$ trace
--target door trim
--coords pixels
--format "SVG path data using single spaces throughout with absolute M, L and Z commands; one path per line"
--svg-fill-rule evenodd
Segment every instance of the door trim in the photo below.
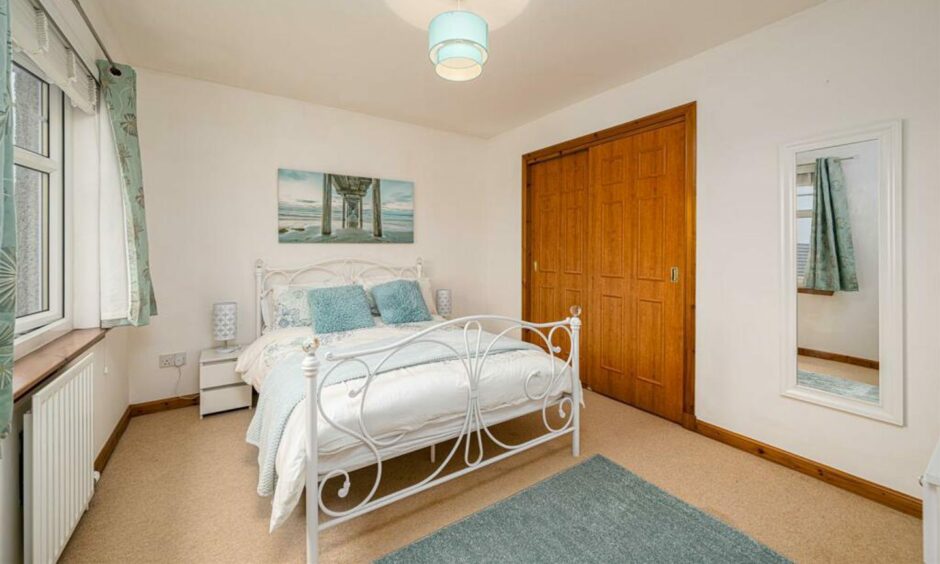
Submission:
M 531 263 L 528 212 L 530 183 L 528 176 L 528 166 L 584 150 L 593 146 L 646 131 L 680 123 L 685 123 L 686 155 L 685 193 L 686 201 L 686 263 L 683 271 L 687 276 L 685 303 L 685 355 L 684 364 L 682 425 L 689 429 L 695 429 L 695 292 L 696 272 L 695 268 L 696 218 L 696 102 L 689 103 L 634 120 L 525 154 L 521 156 L 522 200 L 522 278 L 521 282 L 523 319 L 529 319 L 530 314 L 529 291 L 529 267 Z

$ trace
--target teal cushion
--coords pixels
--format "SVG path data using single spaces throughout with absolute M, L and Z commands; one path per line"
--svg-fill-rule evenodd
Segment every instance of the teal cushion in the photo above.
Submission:
M 374 322 L 364 289 L 358 285 L 310 289 L 308 298 L 313 320 L 313 328 L 316 333 L 330 333 L 374 326 Z
M 422 294 L 419 283 L 413 280 L 397 280 L 378 285 L 372 288 L 372 294 L 382 319 L 386 324 L 396 324 L 427 321 L 432 319 Z

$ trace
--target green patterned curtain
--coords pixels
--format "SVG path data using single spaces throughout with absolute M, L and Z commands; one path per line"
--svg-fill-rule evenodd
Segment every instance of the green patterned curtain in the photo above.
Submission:
M 849 215 L 849 208 L 846 184 L 841 164 L 837 158 L 821 158 L 816 160 L 814 202 L 809 255 L 806 270 L 804 287 L 813 289 L 831 291 L 859 291 Z
M 151 316 L 158 314 L 149 267 L 149 252 L 147 235 L 140 149 L 138 140 L 136 74 L 133 68 L 118 64 L 113 65 L 120 74 L 115 74 L 109 62 L 98 60 L 98 65 L 101 82 L 102 99 L 108 112 L 120 172 L 123 207 L 126 256 L 128 264 L 128 300 L 127 317 L 119 319 L 102 319 L 102 326 L 109 327 L 123 325 L 139 326 L 148 324 Z
M 0 174 L 2 178 L 2 194 L 0 198 L 0 438 L 6 437 L 11 429 L 13 402 L 12 386 L 13 382 L 13 344 L 15 328 L 16 236 L 13 173 L 12 113 L 11 72 L 12 57 L 9 0 L 0 0 L 0 32 L 3 38 L 3 47 L 0 56 L 0 119 Z

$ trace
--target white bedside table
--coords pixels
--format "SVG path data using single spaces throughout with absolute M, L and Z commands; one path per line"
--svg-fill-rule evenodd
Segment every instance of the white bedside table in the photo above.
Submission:
M 250 386 L 242 381 L 235 371 L 236 362 L 241 349 L 227 353 L 221 353 L 216 349 L 206 349 L 201 352 L 199 362 L 200 398 L 200 417 L 209 414 L 252 406 L 252 390 Z

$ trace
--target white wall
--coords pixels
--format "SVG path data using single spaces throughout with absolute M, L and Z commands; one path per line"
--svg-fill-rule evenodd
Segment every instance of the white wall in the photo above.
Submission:
M 488 147 L 491 177 L 482 196 L 487 212 L 487 265 L 500 275 L 487 278 L 488 309 L 505 314 L 520 314 L 520 154 L 694 100 L 698 102 L 696 412 L 700 419 L 919 497 L 917 481 L 939 433 L 940 363 L 940 299 L 935 288 L 940 275 L 940 256 L 935 249 L 940 237 L 940 112 L 940 4 L 934 0 L 834 0 L 702 54 L 549 115 L 494 139 Z M 781 362 L 780 240 L 778 146 L 810 136 L 892 118 L 904 118 L 904 226 L 906 273 L 907 426 L 898 427 L 783 397 L 779 393 Z
M 196 391 L 198 351 L 214 344 L 211 338 L 210 309 L 213 301 L 236 300 L 239 305 L 239 339 L 246 343 L 253 338 L 254 261 L 260 257 L 274 265 L 299 265 L 332 257 L 359 257 L 407 265 L 422 256 L 435 286 L 453 288 L 456 314 L 486 309 L 481 287 L 485 276 L 480 227 L 484 178 L 480 165 L 484 144 L 481 140 L 142 69 L 139 73 L 139 124 L 146 191 L 152 274 L 160 313 L 148 327 L 132 330 L 128 337 L 132 404 Z M 411 180 L 415 181 L 415 243 L 402 245 L 284 244 L 277 243 L 277 169 L 281 167 Z M 158 368 L 158 354 L 186 351 L 189 359 L 176 390 L 177 371 Z
M 849 215 L 859 289 L 855 292 L 836 292 L 832 295 L 798 294 L 798 347 L 841 354 L 872 360 L 879 360 L 878 255 L 879 145 L 876 140 L 800 153 L 797 157 L 798 164 L 814 163 L 815 159 L 827 157 L 849 158 L 841 162 L 844 174 L 849 205 Z
M 99 454 L 129 405 L 129 381 L 127 369 L 127 344 L 130 328 L 116 328 L 109 331 L 95 350 L 101 361 L 96 362 L 94 378 L 94 438 L 95 452 Z

